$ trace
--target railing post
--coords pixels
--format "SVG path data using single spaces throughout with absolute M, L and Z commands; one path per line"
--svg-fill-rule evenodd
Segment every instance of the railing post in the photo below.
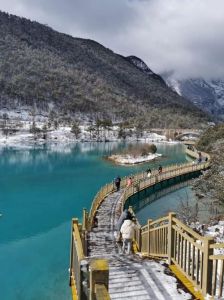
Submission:
M 139 228 L 135 230 L 135 242 L 136 242 L 138 247 L 138 251 L 141 252 L 141 227 L 137 227 Z M 135 216 L 132 206 L 129 206 L 128 211 L 129 209 L 129 211 L 132 215 L 132 216 L 136 217 Z M 139 222 L 138 225 L 140 225 Z M 137 222 L 137 219 L 136 220 Z
M 72 275 L 70 279 L 71 279 L 70 283 L 72 287 L 75 282 L 74 288 L 74 292 L 78 299 L 81 299 L 81 283 L 80 279 L 81 273 L 80 266 L 80 262 L 78 254 L 78 250 L 80 250 L 80 248 L 78 249 L 75 244 L 77 241 L 77 236 L 75 236 L 75 241 L 74 238 L 74 227 L 77 226 L 79 231 L 81 229 L 81 225 L 78 223 L 78 219 L 77 218 L 73 218 L 72 221 L 72 240 L 71 257 L 71 261 L 70 274 Z
M 87 234 L 89 226 L 88 221 L 88 213 L 86 209 L 84 207 L 83 212 L 83 217 L 82 230 L 81 234 L 82 242 L 84 253 L 85 256 L 87 256 Z
M 87 221 L 87 212 L 86 208 L 83 208 L 83 219 L 82 226 L 82 230 L 87 230 L 88 226 Z
M 141 252 L 142 246 L 141 230 L 141 228 L 140 226 L 137 230 L 137 241 L 139 249 L 138 248 L 139 252 Z
M 171 212 L 170 214 L 169 212 L 168 219 L 169 220 L 168 227 L 168 239 L 167 243 L 168 243 L 167 247 L 168 251 L 168 263 L 170 266 L 172 262 L 172 258 L 174 251 L 174 245 L 173 241 L 174 237 L 173 234 L 172 225 L 173 221 L 172 218 L 176 216 L 176 214 Z
M 69 275 L 69 286 L 72 286 L 72 279 L 73 273 L 74 257 L 74 241 L 73 232 L 73 228 L 74 220 L 76 219 L 72 219 L 71 226 L 71 240 L 70 255 L 70 260 Z
M 153 220 L 152 219 L 148 219 L 148 237 L 147 241 L 148 239 L 147 248 L 147 252 L 149 256 L 150 254 L 150 224 L 151 224 Z
M 108 291 L 109 279 L 109 269 L 108 262 L 107 260 L 99 259 L 95 259 L 91 261 L 89 266 L 90 276 L 90 300 L 95 300 L 95 289 L 97 284 L 100 284 L 105 285 L 105 286 Z
M 212 270 L 213 266 L 212 262 L 209 258 L 210 255 L 213 255 L 213 249 L 209 247 L 213 242 L 214 244 L 214 239 L 211 237 L 205 237 L 203 243 L 204 241 L 204 246 L 203 265 L 202 284 L 202 292 L 205 297 L 207 294 L 211 295 L 212 293 Z

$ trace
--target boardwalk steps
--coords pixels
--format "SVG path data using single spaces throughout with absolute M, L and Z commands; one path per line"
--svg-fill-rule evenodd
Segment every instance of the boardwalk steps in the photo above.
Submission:
M 156 262 L 146 259 L 144 260 L 136 255 L 129 256 L 118 254 L 117 251 L 114 240 L 114 226 L 116 223 L 119 216 L 118 211 L 119 211 L 121 196 L 124 190 L 121 190 L 105 198 L 104 202 L 100 206 L 96 212 L 96 216 L 98 220 L 98 226 L 89 233 L 88 240 L 88 256 L 94 258 L 106 258 L 109 263 L 109 292 L 111 299 L 123 300 L 126 299 L 141 299 L 145 300 L 150 299 L 160 300 L 167 299 L 165 300 L 174 299 L 172 296 L 179 297 L 175 299 L 185 299 L 176 290 L 176 295 L 172 295 L 166 290 L 167 286 L 165 286 L 161 279 L 157 277 L 153 270 L 159 270 Z M 164 274 L 164 276 L 170 277 L 169 276 Z

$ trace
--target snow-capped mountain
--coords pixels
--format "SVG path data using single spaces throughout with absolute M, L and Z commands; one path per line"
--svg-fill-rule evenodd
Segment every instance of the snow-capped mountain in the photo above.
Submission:
M 205 80 L 201 78 L 193 79 L 179 80 L 173 77 L 166 74 L 163 77 L 169 87 L 170 87 L 180 95 L 190 100 L 197 106 L 203 110 L 220 119 L 224 119 L 224 80 Z

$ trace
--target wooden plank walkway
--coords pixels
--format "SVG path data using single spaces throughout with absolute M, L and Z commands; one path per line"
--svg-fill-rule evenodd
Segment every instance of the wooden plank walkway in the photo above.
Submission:
M 121 204 L 120 200 L 123 190 L 120 191 L 110 194 L 102 203 L 98 209 L 96 216 L 98 219 L 98 227 L 93 228 L 88 237 L 88 253 L 90 257 L 101 258 L 106 258 L 109 262 L 109 291 L 111 299 L 122 300 L 128 299 L 133 300 L 148 300 L 150 299 L 155 300 L 192 299 L 190 295 L 179 289 L 167 288 L 174 285 L 175 278 L 164 273 L 164 267 L 158 262 L 147 259 L 143 259 L 137 255 L 129 255 L 119 254 L 114 241 L 114 227 L 119 217 Z

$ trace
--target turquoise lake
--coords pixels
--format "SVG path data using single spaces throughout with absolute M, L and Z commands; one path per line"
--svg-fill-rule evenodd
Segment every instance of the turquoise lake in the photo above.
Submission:
M 125 146 L 121 143 L 84 143 L 63 146 L 59 145 L 36 147 L 26 149 L 4 148 L 0 149 L 0 215 L 0 267 L 0 285 L 0 300 L 58 300 L 71 299 L 71 292 L 68 285 L 68 276 L 70 241 L 70 224 L 72 216 L 81 218 L 83 207 L 90 208 L 92 199 L 102 185 L 111 181 L 118 175 L 122 176 L 151 168 L 158 168 L 159 163 L 163 165 L 182 162 L 186 161 L 183 145 L 179 144 L 169 145 L 157 144 L 158 152 L 163 154 L 163 158 L 154 162 L 130 167 L 113 165 L 102 157 Z M 163 209 L 168 209 L 172 206 L 177 204 L 177 199 L 173 202 L 167 198 L 167 205 L 162 201 L 154 202 L 151 210 L 149 206 L 145 210 L 149 217 L 158 217 Z M 146 215 L 141 211 L 138 215 L 144 219 Z

